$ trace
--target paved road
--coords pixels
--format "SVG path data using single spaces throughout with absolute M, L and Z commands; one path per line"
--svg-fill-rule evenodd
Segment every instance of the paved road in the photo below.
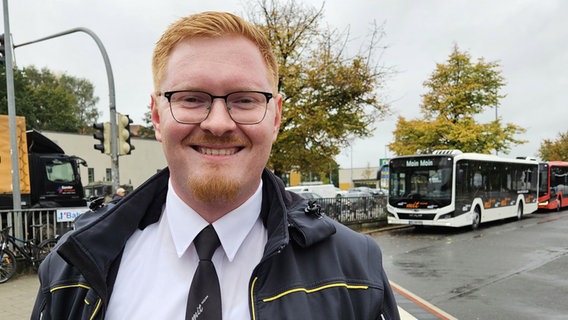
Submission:
M 35 273 L 31 273 L 23 275 L 19 274 L 4 284 L 0 284 L 0 311 L 1 319 L 20 320 L 29 320 L 37 291 L 39 287 L 39 282 Z M 412 320 L 417 319 L 407 312 L 401 309 L 401 314 L 404 320 Z M 400 296 L 398 299 L 402 299 Z
M 8 281 L 6 283 L 0 284 L 0 318 L 14 320 L 29 320 L 39 285 L 39 281 L 36 273 L 31 272 L 27 274 L 18 274 Z
M 31 271 L 24 274 L 18 274 L 8 281 L 0 285 L 0 318 L 14 320 L 29 320 L 39 285 L 39 281 L 36 273 Z M 411 320 L 454 319 L 442 311 L 424 301 L 419 298 L 398 285 L 393 284 L 402 320 Z
M 417 230 L 411 228 L 373 235 L 383 250 L 384 264 L 390 279 L 454 316 L 463 319 L 568 319 L 568 306 L 566 297 L 568 293 L 568 237 L 568 210 L 527 215 L 522 221 L 502 221 L 485 224 L 478 231 L 438 229 L 434 228 Z
M 15 276 L 7 282 L 0 285 L 0 318 L 14 320 L 29 320 L 39 285 L 37 274 L 32 272 L 25 274 L 19 274 Z M 428 303 L 419 301 L 419 299 L 395 284 L 393 285 L 399 306 L 402 320 L 414 320 L 419 319 L 423 320 L 438 319 L 452 319 L 451 315 L 447 317 L 440 315 L 444 313 L 440 310 L 433 310 L 436 308 L 428 305 Z

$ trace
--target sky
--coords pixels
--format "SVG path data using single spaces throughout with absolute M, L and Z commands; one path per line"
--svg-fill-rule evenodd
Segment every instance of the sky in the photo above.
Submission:
M 381 44 L 388 47 L 380 57 L 380 63 L 396 70 L 378 93 L 391 107 L 391 114 L 377 123 L 372 137 L 354 140 L 352 146 L 335 158 L 342 168 L 378 167 L 380 159 L 393 156 L 386 146 L 393 141 L 393 133 L 399 115 L 408 119 L 420 119 L 421 95 L 427 92 L 422 84 L 431 76 L 437 64 L 446 62 L 455 45 L 470 55 L 473 63 L 479 58 L 498 63 L 506 82 L 501 92 L 506 95 L 496 112 L 504 123 L 513 123 L 526 129 L 526 133 L 515 137 L 529 142 L 511 148 L 508 157 L 536 156 L 543 139 L 556 140 L 568 127 L 568 0 L 510 0 L 504 1 L 482 0 L 350 0 L 304 0 L 304 4 L 319 8 L 324 3 L 324 23 L 332 29 L 350 30 L 354 54 L 366 37 L 373 23 L 383 24 L 385 33 Z M 143 115 L 148 109 L 152 89 L 151 58 L 154 45 L 167 27 L 180 17 L 205 10 L 226 11 L 246 16 L 248 2 L 224 0 L 140 0 L 136 1 L 118 0 L 8 0 L 10 32 L 15 46 L 79 27 L 93 31 L 104 45 L 112 67 L 117 112 L 130 115 L 136 124 L 142 124 Z M 33 66 L 87 79 L 95 85 L 95 93 L 99 98 L 98 108 L 103 114 L 99 121 L 109 121 L 109 83 L 102 56 L 94 40 L 86 33 L 78 32 L 14 49 L 15 61 L 18 67 Z M 495 118 L 495 108 L 479 116 L 479 122 L 489 122 Z

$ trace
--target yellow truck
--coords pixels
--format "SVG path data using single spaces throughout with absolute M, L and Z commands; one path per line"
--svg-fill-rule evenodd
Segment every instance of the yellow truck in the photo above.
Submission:
M 48 208 L 71 207 L 86 207 L 86 202 L 84 192 L 79 173 L 78 164 L 87 165 L 83 159 L 73 156 L 66 155 L 62 149 L 54 142 L 37 131 L 33 130 L 26 130 L 24 117 L 16 117 L 16 127 L 19 174 L 20 180 L 21 208 Z M 10 150 L 10 133 L 7 115 L 0 115 L 0 209 L 12 209 L 13 203 L 12 168 Z

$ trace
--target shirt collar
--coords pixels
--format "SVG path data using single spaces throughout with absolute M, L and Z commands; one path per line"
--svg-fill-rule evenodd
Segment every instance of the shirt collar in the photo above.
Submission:
M 239 207 L 232 211 L 213 223 L 213 226 L 219 237 L 223 249 L 229 260 L 232 261 L 246 237 L 250 232 L 260 215 L 262 200 L 262 179 L 256 192 L 244 203 Z M 182 256 L 192 243 L 194 239 L 200 231 L 209 224 L 194 210 L 179 198 L 169 180 L 164 213 L 175 247 L 178 257 Z

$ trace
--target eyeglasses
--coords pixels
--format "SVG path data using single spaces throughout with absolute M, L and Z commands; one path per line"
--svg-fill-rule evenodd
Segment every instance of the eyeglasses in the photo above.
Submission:
M 238 124 L 249 125 L 260 123 L 265 117 L 268 103 L 273 96 L 271 93 L 256 91 L 243 91 L 233 92 L 223 96 L 215 96 L 205 92 L 188 90 L 182 90 L 178 91 L 170 91 L 162 93 L 169 103 L 172 116 L 178 123 L 187 124 L 198 124 L 207 119 L 214 99 L 224 99 L 226 108 L 232 120 Z

